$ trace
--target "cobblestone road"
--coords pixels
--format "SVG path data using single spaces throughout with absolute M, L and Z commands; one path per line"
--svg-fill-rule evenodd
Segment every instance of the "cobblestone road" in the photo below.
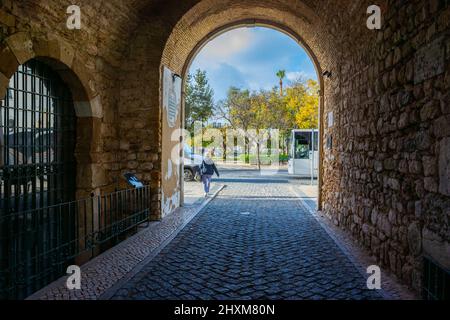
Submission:
M 112 299 L 131 299 L 136 300 L 159 299 L 240 299 L 381 299 L 379 293 L 365 289 L 366 280 L 312 216 L 301 206 L 287 183 L 277 180 L 255 180 L 232 181 L 188 226 L 147 265 L 113 295 Z

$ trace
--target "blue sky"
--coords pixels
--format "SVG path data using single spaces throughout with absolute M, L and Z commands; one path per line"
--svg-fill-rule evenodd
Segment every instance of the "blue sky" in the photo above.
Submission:
M 253 90 L 270 89 L 279 83 L 276 72 L 283 69 L 287 72 L 287 82 L 295 80 L 300 77 L 308 79 L 317 79 L 313 63 L 303 48 L 290 37 L 281 32 L 268 28 L 260 27 L 246 28 L 233 29 L 221 35 L 208 42 L 195 58 L 190 67 L 190 74 L 197 69 L 205 70 L 215 94 L 215 102 L 224 99 L 230 86 Z

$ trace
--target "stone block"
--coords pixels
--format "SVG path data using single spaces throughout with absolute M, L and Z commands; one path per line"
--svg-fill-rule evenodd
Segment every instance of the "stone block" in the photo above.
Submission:
M 17 70 L 19 65 L 19 63 L 15 55 L 8 45 L 2 44 L 4 45 L 0 45 L 0 72 L 7 78 L 11 78 Z
M 378 220 L 378 227 L 384 234 L 387 238 L 391 238 L 392 226 L 387 216 L 380 216 Z
M 408 230 L 408 239 L 409 249 L 411 253 L 415 256 L 419 256 L 421 252 L 422 248 L 422 241 L 421 232 L 418 224 L 417 223 L 413 223 L 409 225 Z
M 134 170 L 138 168 L 139 166 L 139 162 L 137 161 L 129 161 L 127 164 L 127 168 L 131 170 Z
M 1 9 L 0 10 L 0 23 L 5 25 L 6 26 L 10 27 L 14 27 L 16 23 L 16 18 L 12 15 L 8 13 Z
M 400 166 L 397 160 L 390 158 L 389 159 L 385 159 L 383 163 L 385 169 L 388 170 L 393 170 Z
M 449 137 L 442 140 L 440 144 L 439 159 L 439 192 L 444 195 L 450 196 L 450 137 Z
M 92 188 L 92 172 L 91 165 L 89 164 L 78 163 L 77 166 L 77 187 L 80 189 L 86 189 L 91 190 Z
M 422 173 L 422 163 L 414 160 L 409 162 L 409 172 L 412 174 L 418 174 Z
M 72 46 L 63 40 L 59 38 L 55 38 L 48 41 L 48 52 L 49 56 L 65 64 L 68 68 L 72 68 L 73 62 L 74 62 L 75 52 Z
M 415 64 L 415 84 L 419 83 L 436 76 L 445 72 L 445 45 L 444 38 L 442 37 L 435 40 L 427 45 L 422 47 L 416 52 L 414 64 Z
M 376 172 L 382 172 L 383 170 L 383 164 L 382 162 L 377 160 L 378 161 L 374 161 L 374 168 Z
M 101 118 L 103 117 L 103 113 L 101 101 L 101 98 L 99 95 L 90 101 L 78 101 L 74 102 L 75 110 L 78 118 L 79 117 L 86 117 Z
M 145 171 L 151 171 L 154 167 L 155 166 L 151 163 L 145 162 L 147 163 L 144 163 L 140 165 L 140 169 L 144 170 Z
M 431 177 L 427 177 L 425 178 L 424 179 L 424 189 L 427 191 L 435 193 L 438 191 L 438 184 L 437 180 Z
M 126 151 L 130 149 L 130 143 L 126 140 L 121 140 L 120 143 L 120 150 L 122 150 Z
M 419 219 L 422 217 L 423 212 L 422 207 L 423 207 L 422 205 L 422 201 L 416 201 L 415 204 L 415 217 Z
M 33 49 L 37 57 L 50 57 L 49 50 L 49 44 L 47 40 L 42 38 L 35 38 L 33 44 Z
M 420 112 L 420 115 L 421 121 L 425 121 L 433 119 L 437 117 L 440 113 L 440 104 L 438 100 L 432 100 L 425 104 L 422 108 Z
M 388 217 L 389 222 L 393 225 L 397 224 L 397 212 L 396 214 L 395 210 L 391 209 L 389 212 Z
M 4 99 L 5 95 L 6 95 L 6 91 L 8 87 L 9 83 L 10 80 L 5 76 L 1 73 L 0 74 L 0 100 Z
M 109 181 L 108 180 L 107 174 L 105 170 L 101 165 L 97 164 L 93 164 L 92 166 L 91 164 L 92 179 L 92 183 L 93 187 L 101 187 L 107 185 Z
M 420 150 L 428 150 L 430 147 L 432 143 L 432 138 L 429 132 L 427 131 L 420 131 L 416 133 L 415 144 L 416 142 L 416 147 Z M 411 151 L 415 151 L 413 148 Z
M 6 42 L 15 56 L 19 64 L 23 64 L 36 56 L 33 49 L 33 43 L 28 33 L 26 32 L 18 32 L 7 38 Z
M 398 191 L 400 190 L 400 183 L 398 179 L 393 178 L 389 178 L 388 181 L 388 186 L 392 189 Z
M 437 174 L 437 160 L 435 157 L 425 156 L 422 158 L 422 162 L 425 176 L 433 176 Z
M 434 121 L 433 125 L 434 131 L 434 135 L 439 138 L 443 137 L 447 137 L 450 136 L 450 114 L 448 114 L 440 117 Z

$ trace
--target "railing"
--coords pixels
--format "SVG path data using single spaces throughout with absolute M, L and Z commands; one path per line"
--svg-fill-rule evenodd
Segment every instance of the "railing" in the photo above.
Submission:
M 23 299 L 66 273 L 67 266 L 74 264 L 81 264 L 85 262 L 118 243 L 135 231 L 138 226 L 149 221 L 150 211 L 150 187 L 146 186 L 142 188 L 126 190 L 100 196 L 94 196 L 90 198 L 22 212 L 0 212 L 0 299 Z M 3 202 L 2 209 L 5 207 Z
M 441 300 L 443 301 L 450 300 L 450 270 L 445 269 L 431 258 L 425 255 L 424 259 L 422 283 L 422 296 L 424 300 Z

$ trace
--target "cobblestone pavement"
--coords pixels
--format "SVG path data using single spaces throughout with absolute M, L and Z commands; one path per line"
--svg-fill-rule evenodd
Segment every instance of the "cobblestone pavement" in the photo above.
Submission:
M 102 299 L 103 295 L 110 292 L 118 283 L 131 274 L 139 265 L 143 263 L 159 249 L 174 234 L 193 218 L 210 199 L 198 204 L 197 205 L 178 209 L 174 212 L 160 221 L 151 222 L 148 227 L 114 247 L 95 258 L 81 267 L 82 281 L 81 290 L 68 290 L 66 286 L 67 276 L 62 277 L 27 298 L 29 300 L 89 300 Z M 218 186 L 217 191 L 221 190 Z
M 135 300 L 160 299 L 204 299 L 290 299 L 382 299 L 381 293 L 366 289 L 366 280 L 315 219 L 299 202 L 287 183 L 277 180 L 254 179 L 231 182 L 227 182 L 227 187 L 151 261 L 145 266 L 131 279 L 115 292 L 112 299 L 131 299 Z

